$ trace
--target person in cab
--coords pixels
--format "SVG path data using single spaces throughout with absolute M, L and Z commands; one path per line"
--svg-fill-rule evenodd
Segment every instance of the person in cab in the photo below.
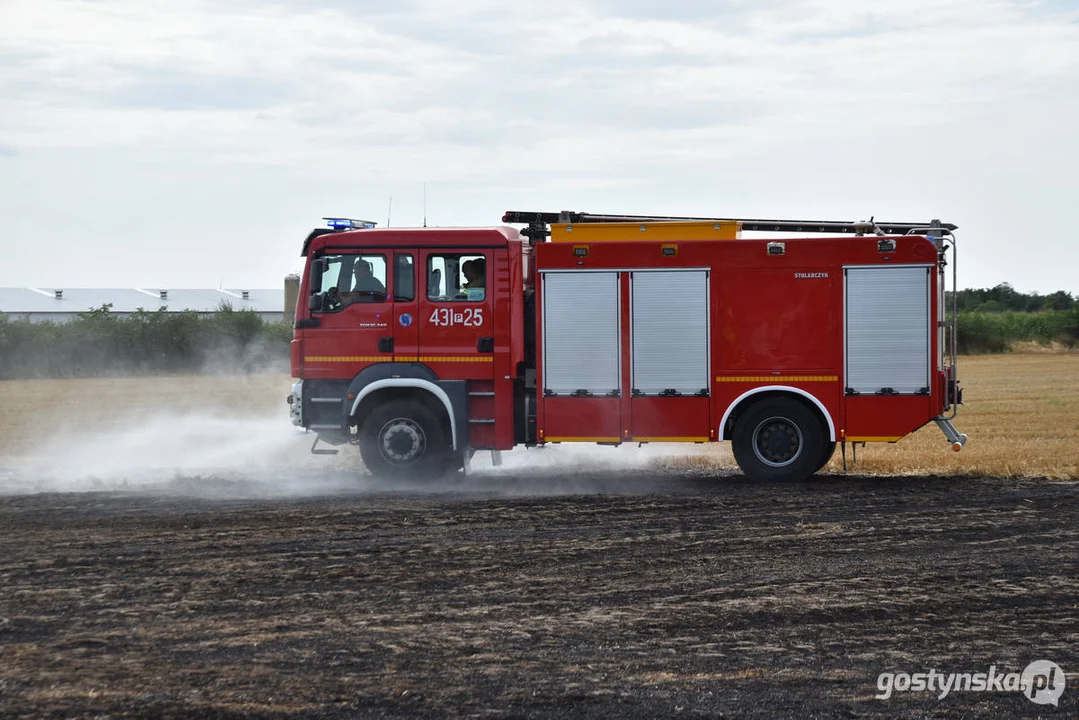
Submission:
M 365 293 L 385 295 L 386 291 L 385 285 L 373 274 L 371 264 L 367 261 L 360 259 L 355 263 L 354 272 L 354 280 L 351 292 L 356 293 Z
M 466 295 L 469 300 L 480 300 L 484 299 L 485 293 L 485 261 L 482 257 L 463 262 L 462 271 L 466 280 L 462 290 Z

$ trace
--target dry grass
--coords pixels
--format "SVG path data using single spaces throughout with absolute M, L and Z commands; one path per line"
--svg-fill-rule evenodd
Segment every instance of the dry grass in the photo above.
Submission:
M 971 438 L 961 453 L 953 453 L 938 429 L 931 425 L 893 445 L 871 444 L 859 450 L 856 472 L 892 475 L 987 475 L 1009 477 L 1079 478 L 1079 353 L 1038 353 L 964 357 L 959 366 L 968 405 L 961 409 L 955 426 Z M 283 424 L 288 424 L 285 400 L 289 385 L 288 376 L 276 375 L 220 376 L 14 381 L 0 383 L 0 456 L 28 452 L 55 428 L 83 424 L 99 430 L 128 425 L 163 409 L 173 413 L 223 414 L 232 417 L 280 417 Z M 728 443 L 675 461 L 680 466 L 697 468 L 734 467 Z M 838 452 L 826 470 L 840 472 L 842 465 Z
M 1056 341 L 1052 341 L 1047 343 L 1035 341 L 1017 341 L 1010 344 L 1010 350 L 1012 353 L 1025 354 L 1058 354 L 1062 355 L 1073 354 L 1079 352 L 1074 348 Z

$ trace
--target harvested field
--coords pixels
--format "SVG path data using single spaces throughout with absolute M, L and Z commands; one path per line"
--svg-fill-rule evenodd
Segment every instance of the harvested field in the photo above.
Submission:
M 857 470 L 802 484 L 758 485 L 737 475 L 725 446 L 705 448 L 688 458 L 681 448 L 560 448 L 512 452 L 506 465 L 438 486 L 386 485 L 356 474 L 355 458 L 308 456 L 309 439 L 287 425 L 283 377 L 123 379 L 0 384 L 0 696 L 0 717 L 205 717 L 238 718 L 398 716 L 637 717 L 695 716 L 820 717 L 1073 717 L 1079 714 L 1079 481 L 1079 357 L 1070 354 L 968 358 L 962 366 L 970 405 L 956 424 L 972 438 L 965 452 L 953 455 L 934 428 L 891 446 L 860 450 Z M 1035 704 L 1017 692 L 899 692 L 877 700 L 881 672 L 1015 673 L 1044 658 L 1069 673 L 1059 707 Z
M 146 493 L 40 494 L 0 499 L 0 612 L 11 621 L 0 629 L 0 715 L 7 717 L 239 717 L 472 716 L 579 717 L 753 716 L 762 717 L 972 717 L 1076 716 L 1079 676 L 1071 674 L 1059 707 L 1035 705 L 1016 692 L 896 693 L 889 701 L 874 699 L 880 672 L 1020 672 L 1031 661 L 1048 658 L 1072 673 L 1079 667 L 1078 484 L 1034 481 L 848 477 L 778 488 L 671 472 L 624 479 L 609 471 L 576 476 L 577 495 L 505 497 L 507 482 L 484 477 L 466 491 L 357 493 L 310 499 L 201 501 Z M 544 481 L 543 474 L 521 472 L 508 490 L 523 491 Z M 173 492 L 190 493 L 208 479 L 178 483 Z

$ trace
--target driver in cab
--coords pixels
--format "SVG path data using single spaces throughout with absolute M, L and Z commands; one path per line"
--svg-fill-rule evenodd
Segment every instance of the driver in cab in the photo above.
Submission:
M 355 264 L 353 273 L 354 277 L 351 293 L 378 294 L 385 295 L 386 289 L 383 283 L 374 276 L 370 263 L 364 260 L 358 260 Z

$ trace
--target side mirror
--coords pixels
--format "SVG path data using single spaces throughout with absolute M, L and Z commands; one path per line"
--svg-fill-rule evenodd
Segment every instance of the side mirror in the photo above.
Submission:
M 314 312 L 318 312 L 322 310 L 323 306 L 323 297 L 321 293 L 317 293 L 310 295 L 308 306 L 309 311 Z

